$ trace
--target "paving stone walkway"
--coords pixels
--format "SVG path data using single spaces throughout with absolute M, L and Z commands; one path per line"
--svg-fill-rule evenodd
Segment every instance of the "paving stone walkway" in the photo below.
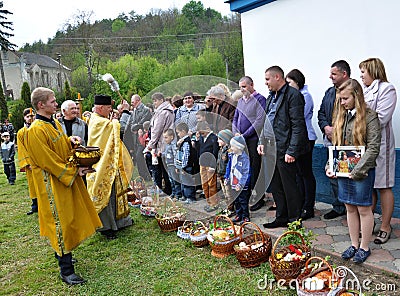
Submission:
M 303 225 L 307 230 L 311 230 L 317 234 L 316 240 L 313 244 L 314 250 L 319 253 L 329 255 L 340 262 L 344 262 L 340 257 L 341 253 L 350 245 L 350 238 L 348 232 L 346 216 L 342 216 L 331 220 L 326 220 L 321 216 L 332 209 L 330 205 L 318 202 L 316 205 L 315 217 L 304 221 Z M 400 277 L 400 219 L 392 218 L 392 232 L 390 240 L 386 244 L 378 245 L 371 241 L 370 246 L 372 253 L 365 263 L 363 263 L 364 267 L 379 271 L 383 271 Z M 268 201 L 266 206 L 255 212 L 251 212 L 251 221 L 259 225 L 261 229 L 267 233 L 273 238 L 273 242 L 284 232 L 286 228 L 267 229 L 263 228 L 262 224 L 268 222 L 273 222 L 275 215 L 275 211 L 267 211 L 272 202 Z M 189 206 L 190 208 L 188 219 L 197 219 L 212 220 L 212 216 L 216 213 L 207 213 L 202 209 L 206 203 L 204 199 Z M 380 223 L 379 216 L 375 215 L 376 224 L 375 233 L 379 230 Z

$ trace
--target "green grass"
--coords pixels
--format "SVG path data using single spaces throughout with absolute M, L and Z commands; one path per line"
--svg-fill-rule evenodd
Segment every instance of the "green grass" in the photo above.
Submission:
M 37 215 L 26 216 L 26 212 L 30 209 L 27 185 L 24 174 L 18 173 L 16 185 L 10 186 L 2 172 L 0 179 L 0 295 L 273 295 L 295 295 L 295 291 L 282 291 L 268 288 L 264 290 L 258 289 L 257 283 L 265 277 L 272 278 L 268 263 L 252 269 L 241 268 L 234 255 L 220 260 L 213 257 L 209 246 L 200 249 L 192 246 L 190 242 L 179 239 L 175 233 L 162 233 L 155 219 L 141 216 L 137 209 L 131 209 L 131 215 L 136 223 L 132 226 L 118 233 L 118 239 L 109 242 L 96 233 L 75 250 L 72 255 L 78 260 L 75 271 L 89 281 L 85 285 L 69 287 L 59 279 L 59 269 L 52 250 L 45 239 L 40 237 Z

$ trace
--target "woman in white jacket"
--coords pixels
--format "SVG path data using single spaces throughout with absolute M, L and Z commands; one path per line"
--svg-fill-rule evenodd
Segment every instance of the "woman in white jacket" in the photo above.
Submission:
M 370 108 L 378 113 L 382 133 L 380 151 L 379 155 L 376 161 L 377 165 L 374 185 L 373 206 L 374 210 L 377 202 L 377 190 L 379 193 L 381 202 L 382 218 L 382 223 L 379 232 L 374 241 L 377 244 L 382 244 L 387 242 L 390 237 L 391 231 L 390 223 L 394 207 L 394 197 L 392 189 L 395 182 L 395 141 L 392 124 L 392 117 L 395 109 L 397 98 L 396 91 L 393 85 L 388 82 L 386 75 L 385 68 L 382 62 L 379 58 L 370 58 L 361 62 L 359 66 L 361 73 L 361 79 L 364 85 L 364 95 L 366 103 Z

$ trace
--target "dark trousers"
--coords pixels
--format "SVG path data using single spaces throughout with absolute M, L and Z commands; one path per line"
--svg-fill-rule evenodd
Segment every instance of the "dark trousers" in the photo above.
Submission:
M 255 189 L 259 198 L 263 196 L 266 190 L 265 182 L 264 177 L 264 173 L 261 169 L 262 157 L 258 154 L 257 150 L 258 142 L 258 138 L 254 139 L 246 140 L 246 141 L 250 162 L 251 173 L 250 186 L 250 190 Z
M 172 194 L 172 189 L 168 174 L 165 168 L 161 157 L 158 157 L 158 163 L 157 165 L 153 165 L 153 180 L 155 183 L 165 194 L 170 195 Z M 163 187 L 163 183 L 164 181 L 164 185 Z
M 13 162 L 9 163 L 5 163 L 4 166 L 4 172 L 6 175 L 9 183 L 10 182 L 14 182 L 16 179 L 16 172 L 15 163 Z
M 38 212 L 38 207 L 37 198 L 32 198 L 32 202 L 31 207 L 32 212 Z
M 145 157 L 143 157 L 143 152 L 144 148 L 142 145 L 138 144 L 135 149 L 137 149 L 132 153 L 136 155 L 136 157 L 133 157 L 134 162 L 138 170 L 139 175 L 146 181 L 152 180 L 151 179 L 151 174 L 150 174 L 147 166 L 146 163 Z M 151 156 L 150 158 L 150 164 L 151 162 Z
M 169 176 L 169 180 L 171 184 L 172 190 L 172 194 L 175 198 L 179 198 L 182 197 L 182 193 L 179 175 L 176 172 L 175 166 L 174 165 L 171 165 L 167 166 L 167 171 Z
M 196 191 L 195 180 L 195 176 L 186 172 L 182 170 L 179 170 L 181 189 L 182 194 L 186 199 L 195 200 L 196 200 Z
M 298 171 L 297 176 L 297 182 L 300 190 L 305 199 L 304 205 L 303 205 L 302 209 L 308 211 L 313 211 L 315 203 L 316 191 L 316 181 L 315 177 L 313 173 L 312 164 L 312 158 L 313 150 L 312 148 L 309 152 L 298 157 L 296 161 Z M 315 142 L 314 140 L 309 140 L 310 147 L 313 148 Z
M 251 189 L 244 189 L 238 192 L 236 190 L 232 190 L 232 196 L 235 197 L 235 202 L 236 215 L 240 217 L 241 219 L 250 217 L 249 212 L 249 201 L 251 193 Z
M 282 157 L 279 157 L 276 162 L 275 168 L 270 187 L 277 207 L 276 214 L 276 220 L 283 223 L 292 222 L 300 218 L 302 207 L 304 203 L 304 197 L 298 187 L 296 179 L 297 169 L 296 163 L 286 163 Z
M 72 253 L 64 254 L 61 255 L 63 256 L 59 256 L 56 252 L 55 254 L 55 258 L 59 261 L 58 262 L 60 269 L 61 274 L 67 276 L 75 272 L 74 269 L 74 267 L 72 261 Z
M 345 213 L 346 209 L 344 204 L 338 200 L 338 182 L 337 178 L 329 178 L 329 180 L 331 187 L 331 194 L 328 202 L 333 205 L 333 210 L 340 214 L 341 214 Z

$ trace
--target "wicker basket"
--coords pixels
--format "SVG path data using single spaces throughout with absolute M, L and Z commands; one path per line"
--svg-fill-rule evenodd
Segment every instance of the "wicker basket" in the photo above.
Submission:
M 156 219 L 160 228 L 164 232 L 170 232 L 177 231 L 178 227 L 182 226 L 185 220 L 185 216 L 182 209 L 175 204 L 170 197 L 165 197 L 163 205 L 160 209 L 157 210 Z
M 344 266 L 339 266 L 334 269 L 334 273 L 337 279 L 338 278 L 339 279 L 337 287 L 334 286 L 331 290 L 327 295 L 330 296 L 336 296 L 347 295 L 351 294 L 355 296 L 359 296 L 363 295 L 362 291 L 362 287 L 360 282 L 357 277 L 348 267 Z M 356 290 L 348 290 L 345 286 L 345 280 L 348 274 L 350 274 L 353 276 L 354 280 L 351 281 L 356 284 L 357 284 L 358 289 Z
M 272 242 L 270 236 L 262 231 L 257 225 L 251 222 L 246 222 L 241 225 L 239 233 L 240 243 L 244 242 L 246 245 L 246 249 L 239 248 L 239 245 L 235 245 L 234 248 L 236 255 L 236 257 L 242 267 L 246 268 L 257 267 L 262 263 L 267 262 L 269 257 L 271 253 L 272 246 Z M 250 225 L 255 229 L 254 234 L 243 237 L 246 225 L 248 226 Z
M 208 238 L 207 240 L 208 229 L 204 224 L 202 221 L 195 221 L 192 229 L 190 233 L 190 239 L 194 246 L 199 247 L 203 247 L 207 245 L 208 245 Z M 204 229 L 203 230 L 203 231 L 200 230 Z
M 178 227 L 177 231 L 177 235 L 179 238 L 186 239 L 184 240 L 190 239 L 190 234 L 193 228 L 193 221 L 185 220 L 182 226 Z
M 141 176 L 137 176 L 133 181 L 132 187 L 134 192 L 138 199 L 140 199 L 145 196 L 147 196 L 147 189 L 145 181 Z
M 158 188 L 154 185 L 152 196 L 145 196 L 141 197 L 140 212 L 143 215 L 149 217 L 155 217 L 157 213 L 157 207 L 159 204 L 159 193 Z
M 235 253 L 234 249 L 234 245 L 236 244 L 239 239 L 239 236 L 233 223 L 231 219 L 227 216 L 221 215 L 217 215 L 214 220 L 214 230 L 208 233 L 207 238 L 211 247 L 212 250 L 211 255 L 218 258 L 223 258 L 230 255 Z M 212 233 L 216 228 L 217 230 L 217 221 L 220 220 L 224 220 L 228 221 L 230 225 L 230 229 L 233 233 L 233 238 L 232 236 L 229 240 L 223 241 L 214 240 Z
M 305 264 L 305 270 L 297 277 L 296 281 L 297 295 L 302 296 L 327 296 L 331 290 L 332 286 L 337 285 L 337 281 L 333 270 L 331 266 L 325 259 L 318 257 L 310 257 Z M 307 289 L 306 280 L 307 278 L 311 278 L 321 272 L 326 272 L 329 271 L 330 276 L 326 279 L 324 279 L 326 283 L 324 288 L 319 290 L 310 290 L 310 288 Z M 322 265 L 318 269 L 314 270 L 309 266 L 313 260 L 319 260 Z
M 272 249 L 272 253 L 269 259 L 271 270 L 274 276 L 277 281 L 284 280 L 283 285 L 289 285 L 291 281 L 296 279 L 300 274 L 305 265 L 305 263 L 310 257 L 310 249 L 305 243 L 304 239 L 300 233 L 296 231 L 287 231 L 280 236 L 276 241 Z M 305 254 L 305 258 L 301 260 L 297 261 L 289 261 L 277 260 L 276 253 L 282 254 L 284 258 L 284 256 L 289 253 L 291 253 L 290 247 L 288 246 L 283 247 L 276 252 L 276 248 L 277 248 L 281 239 L 286 236 L 291 234 L 296 235 L 300 237 L 302 244 L 297 245 L 297 244 L 291 245 L 294 247 L 301 250 Z

